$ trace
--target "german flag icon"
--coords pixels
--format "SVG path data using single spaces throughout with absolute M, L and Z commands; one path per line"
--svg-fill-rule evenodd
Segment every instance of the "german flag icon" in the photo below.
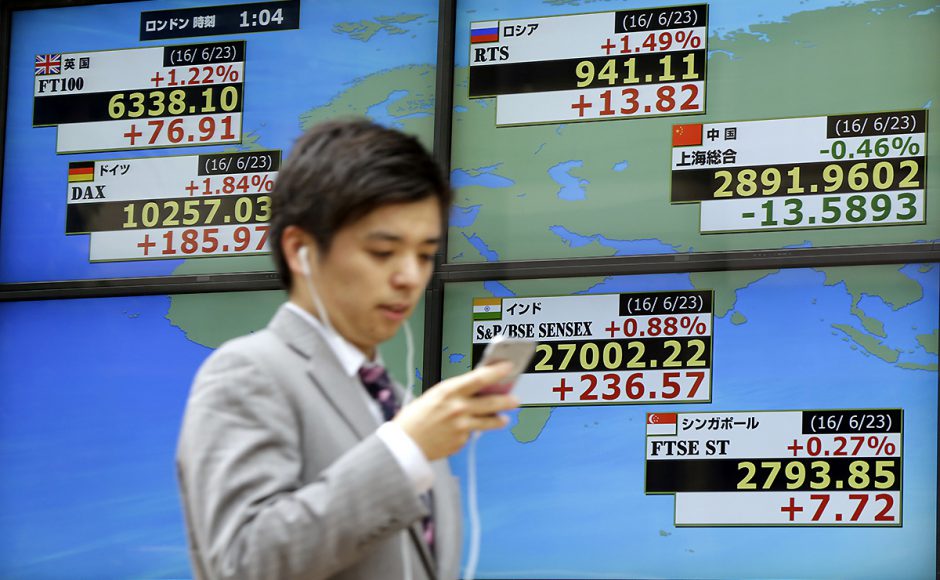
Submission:
M 95 177 L 95 168 L 94 161 L 90 161 L 86 162 L 69 162 L 68 183 L 93 181 Z

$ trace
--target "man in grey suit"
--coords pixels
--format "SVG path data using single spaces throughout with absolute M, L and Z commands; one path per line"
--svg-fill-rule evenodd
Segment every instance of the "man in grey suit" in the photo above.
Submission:
M 272 197 L 271 247 L 289 298 L 264 330 L 225 343 L 206 360 L 196 377 L 188 401 L 178 446 L 177 465 L 194 574 L 199 579 L 454 579 L 458 574 L 461 544 L 459 494 L 445 459 L 463 446 L 473 431 L 504 427 L 507 419 L 497 413 L 516 407 L 519 401 L 508 395 L 475 396 L 478 390 L 504 379 L 511 367 L 508 363 L 481 368 L 443 382 L 397 410 L 406 394 L 382 372 L 376 346 L 394 335 L 419 300 L 430 277 L 451 199 L 450 190 L 438 167 L 414 138 L 362 121 L 321 124 L 302 136 L 279 174 Z

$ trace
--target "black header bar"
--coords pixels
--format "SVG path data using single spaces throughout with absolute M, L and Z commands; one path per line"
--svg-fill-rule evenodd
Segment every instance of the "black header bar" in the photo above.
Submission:
M 924 188 L 925 168 L 925 157 L 855 159 L 850 160 L 735 167 L 718 167 L 672 171 L 671 203 L 694 202 L 720 199 L 763 198 L 761 178 L 765 170 L 775 168 L 779 174 L 780 184 L 774 194 L 765 197 L 790 197 L 796 195 L 832 195 L 878 191 L 894 191 Z M 756 173 L 756 190 L 751 196 L 744 196 L 737 192 L 742 170 L 753 169 Z M 861 189 L 853 189 L 850 170 L 861 164 L 867 165 L 862 172 L 869 180 L 869 184 Z M 842 172 L 839 186 L 830 191 L 825 191 L 829 184 L 824 178 L 826 168 L 838 165 Z M 891 176 L 891 182 L 878 189 L 871 182 L 876 165 L 885 163 L 891 167 L 890 173 L 885 167 L 878 170 L 879 176 Z M 788 189 L 795 184 L 791 171 L 798 167 L 801 192 L 788 194 Z M 721 198 L 715 198 L 714 193 L 721 189 L 729 194 Z M 719 171 L 730 174 L 729 180 L 718 176 Z
M 926 109 L 917 110 L 861 114 L 837 115 L 827 117 L 827 139 L 865 136 L 872 136 L 923 133 L 926 131 Z
M 901 433 L 903 424 L 903 409 L 856 409 L 854 410 L 804 411 L 802 417 L 802 434 L 830 434 L 837 433 L 841 434 L 864 433 Z
M 138 119 L 143 123 L 149 119 L 214 114 L 240 113 L 242 109 L 242 83 L 227 84 L 195 85 L 87 93 L 79 93 L 38 97 L 34 99 L 33 126 L 44 126 L 75 123 Z M 231 86 L 235 92 L 222 93 Z M 228 105 L 223 108 L 223 98 Z M 116 111 L 121 113 L 116 116 L 111 115 Z
M 299 29 L 300 16 L 300 0 L 288 0 L 230 5 L 220 5 L 191 8 L 142 12 L 140 18 L 140 41 L 207 36 L 253 32 Z
M 198 156 L 198 175 L 202 176 L 268 172 L 279 170 L 281 162 L 281 150 L 271 150 L 269 151 L 257 151 L 237 153 L 204 154 Z
M 509 94 L 597 88 L 617 88 L 669 82 L 704 81 L 706 74 L 706 50 L 699 50 L 646 53 L 488 65 L 470 67 L 469 96 L 473 98 Z M 578 66 L 584 62 L 590 62 L 594 71 L 593 78 L 589 84 L 579 87 Z M 611 72 L 616 73 L 617 79 L 612 85 L 602 72 L 610 60 L 614 62 Z M 688 74 L 688 65 L 683 61 L 689 54 L 693 54 L 692 71 L 694 78 L 682 78 Z M 633 71 L 636 82 L 624 83 L 623 78 L 630 73 L 628 62 L 634 60 Z M 662 63 L 667 56 L 671 57 L 668 68 Z
M 778 491 L 881 491 L 897 491 L 901 489 L 901 457 L 822 457 L 778 459 L 765 458 L 725 459 L 646 460 L 646 493 L 750 491 L 754 493 Z M 802 477 L 788 477 L 786 473 L 803 473 Z M 803 467 L 793 466 L 787 471 L 788 465 L 800 463 Z M 749 490 L 745 488 L 748 483 L 755 486 Z M 853 479 L 853 464 L 856 474 Z
M 200 197 L 111 201 L 68 204 L 66 215 L 66 234 L 82 234 L 94 232 L 131 230 L 254 224 L 268 221 L 270 213 L 270 197 L 266 194 L 245 194 L 241 195 L 221 195 Z M 71 184 L 69 189 L 79 194 L 89 186 L 78 184 Z M 242 198 L 249 200 L 241 205 Z M 259 202 L 263 196 L 266 203 Z M 147 220 L 152 220 L 152 224 L 146 224 Z
M 164 67 L 208 64 L 244 62 L 245 58 L 245 41 L 236 41 L 168 46 L 164 47 L 163 63 Z
M 620 339 L 604 339 L 540 341 L 538 346 L 547 345 L 549 350 L 537 353 L 524 372 L 528 374 L 551 372 L 580 372 L 584 373 L 637 372 L 660 369 L 669 371 L 690 370 L 705 370 L 711 368 L 711 336 L 668 336 L 650 337 L 646 336 Z M 602 354 L 610 343 L 619 343 L 620 363 L 617 368 L 606 368 Z M 584 345 L 593 345 L 596 349 L 596 365 L 592 368 L 584 368 L 581 362 Z M 486 343 L 473 343 L 471 361 L 474 368 L 482 358 Z M 574 346 L 574 356 L 570 350 L 559 348 L 561 344 Z M 536 370 L 536 364 L 549 370 Z M 592 353 L 589 358 L 595 358 Z M 562 365 L 567 360 L 567 366 Z
M 698 291 L 682 291 L 635 293 L 623 293 L 619 295 L 619 316 L 637 316 L 675 314 L 712 314 L 712 300 L 713 290 L 700 290 Z
M 663 8 L 620 11 L 616 12 L 615 33 L 619 34 L 624 33 L 664 30 L 707 26 L 707 17 L 708 7 L 706 3 L 698 5 L 679 6 Z

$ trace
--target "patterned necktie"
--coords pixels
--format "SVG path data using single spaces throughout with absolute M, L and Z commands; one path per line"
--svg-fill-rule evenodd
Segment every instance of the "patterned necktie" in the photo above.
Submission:
M 398 407 L 391 381 L 385 369 L 379 365 L 363 365 L 359 371 L 359 375 L 370 396 L 378 403 L 381 409 L 384 420 L 388 421 L 393 417 L 397 411 Z
M 370 396 L 379 404 L 385 421 L 391 420 L 399 409 L 391 381 L 385 369 L 379 365 L 363 365 L 359 371 L 359 375 Z M 432 517 L 428 516 L 422 519 L 423 537 L 432 553 L 434 553 L 434 525 Z M 429 491 L 421 497 L 431 508 L 431 495 Z
M 434 531 L 434 521 L 430 515 L 422 518 L 423 537 L 432 555 L 435 554 Z M 428 492 L 426 501 L 430 504 L 432 493 Z

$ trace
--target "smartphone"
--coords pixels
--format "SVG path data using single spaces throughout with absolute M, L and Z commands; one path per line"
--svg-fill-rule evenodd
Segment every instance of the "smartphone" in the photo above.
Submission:
M 509 392 L 518 378 L 527 368 L 536 351 L 537 342 L 528 339 L 510 338 L 498 334 L 487 345 L 478 366 L 482 366 L 508 360 L 513 363 L 513 368 L 509 375 L 500 383 L 487 386 L 477 392 L 478 395 L 499 394 L 504 394 Z

